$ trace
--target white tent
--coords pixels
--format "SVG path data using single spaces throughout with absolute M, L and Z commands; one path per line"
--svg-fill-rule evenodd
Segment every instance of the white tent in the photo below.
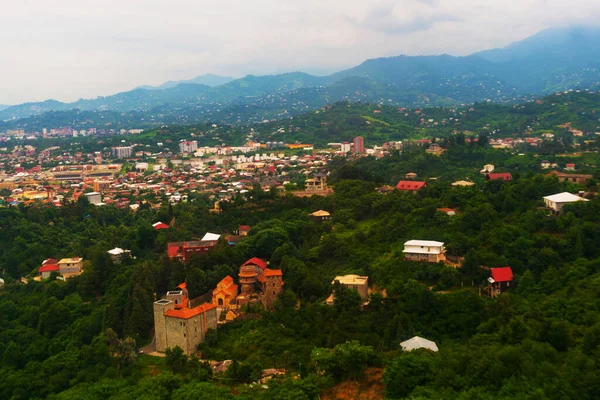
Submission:
M 435 342 L 429 340 L 418 336 L 412 338 L 400 343 L 400 345 L 404 351 L 412 351 L 417 349 L 424 348 L 436 352 L 439 350 Z

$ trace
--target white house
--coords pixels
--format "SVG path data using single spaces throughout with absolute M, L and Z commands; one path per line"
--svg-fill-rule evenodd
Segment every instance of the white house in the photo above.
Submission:
M 568 192 L 564 192 L 558 194 L 547 196 L 543 198 L 545 203 L 547 207 L 551 208 L 555 214 L 559 214 L 564 206 L 566 204 L 581 201 L 590 201 L 588 200 L 576 195 L 572 194 Z
M 436 352 L 439 350 L 435 342 L 418 336 L 412 338 L 400 343 L 400 345 L 404 351 L 411 351 L 423 348 Z
M 417 261 L 422 261 L 436 263 L 445 260 L 445 255 L 446 251 L 443 242 L 420 240 L 410 240 L 405 243 L 403 252 L 406 260 Z
M 107 251 L 111 258 L 114 264 L 120 264 L 123 259 L 130 256 L 131 252 L 130 250 L 126 250 L 116 247 L 114 249 Z

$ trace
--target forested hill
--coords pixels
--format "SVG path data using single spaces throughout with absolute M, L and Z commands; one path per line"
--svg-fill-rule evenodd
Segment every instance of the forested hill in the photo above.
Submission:
M 0 290 L 0 399 L 179 399 L 222 400 L 285 399 L 316 400 L 361 383 L 366 387 L 364 369 L 384 375 L 380 387 L 387 399 L 596 399 L 599 392 L 600 356 L 600 197 L 568 206 L 560 216 L 550 216 L 542 207 L 542 196 L 565 191 L 575 192 L 586 188 L 540 175 L 518 176 L 511 182 L 482 182 L 473 187 L 453 188 L 446 182 L 433 182 L 418 193 L 377 193 L 377 184 L 366 173 L 342 180 L 344 170 L 366 171 L 382 169 L 380 163 L 412 165 L 425 155 L 411 152 L 378 160 L 368 158 L 336 168 L 332 174 L 333 197 L 300 198 L 254 190 L 229 205 L 220 215 L 207 211 L 213 205 L 203 195 L 191 194 L 190 202 L 156 210 L 143 207 L 136 213 L 110 206 L 95 207 L 84 201 L 54 209 L 39 205 L 0 208 L 0 269 L 7 284 Z M 253 310 L 251 318 L 222 326 L 199 347 L 205 360 L 234 360 L 227 372 L 215 373 L 200 360 L 171 350 L 165 358 L 141 354 L 136 350 L 151 341 L 153 299 L 185 280 L 192 295 L 207 291 L 228 274 L 235 278 L 241 262 L 257 255 L 283 271 L 285 292 L 272 311 Z M 212 232 L 232 231 L 242 223 L 253 226 L 247 238 L 234 248 L 223 242 L 210 254 L 192 258 L 184 265 L 166 257 L 166 243 Z M 45 282 L 16 283 L 14 278 L 34 272 L 44 258 L 76 255 L 86 259 L 83 275 L 63 282 L 53 277 Z M 403 242 L 414 238 L 444 241 L 450 255 L 465 257 L 461 268 L 403 260 Z M 373 291 L 367 308 L 356 292 L 337 286 L 334 306 L 324 305 L 334 276 L 354 273 L 368 276 Z M 493 300 L 486 293 L 488 267 L 511 266 L 515 274 L 509 290 Z M 400 352 L 399 343 L 416 335 L 435 341 L 440 352 Z M 117 246 L 131 250 L 135 258 L 115 266 L 105 251 Z M 254 384 L 266 368 L 282 368 L 287 373 L 265 384 Z M 333 213 L 333 220 L 318 222 L 307 215 L 319 208 Z M 175 219 L 175 226 L 156 232 L 151 226 L 153 221 Z M 437 211 L 439 207 L 452 207 L 456 216 Z M 469 160 L 457 167 L 470 168 Z
M 122 113 L 144 113 L 143 120 L 161 123 L 187 123 L 226 118 L 228 122 L 248 123 L 297 114 L 341 100 L 374 102 L 402 106 L 441 106 L 465 104 L 489 100 L 500 103 L 510 103 L 540 95 L 571 89 L 595 89 L 600 83 L 600 30 L 591 28 L 576 27 L 546 31 L 503 49 L 497 49 L 464 57 L 444 55 L 428 56 L 401 56 L 368 60 L 353 68 L 322 77 L 296 72 L 266 76 L 248 76 L 212 87 L 194 82 L 211 83 L 215 80 L 191 80 L 175 86 L 168 84 L 161 90 L 139 88 L 134 90 L 94 99 L 82 99 L 72 103 L 53 101 L 16 105 L 0 111 L 0 120 L 23 119 L 53 111 L 112 111 Z
M 600 93 L 570 92 L 545 97 L 537 100 L 516 105 L 500 105 L 488 102 L 455 108 L 424 108 L 408 109 L 370 104 L 340 102 L 314 111 L 272 122 L 247 126 L 221 125 L 213 129 L 209 123 L 183 126 L 175 125 L 166 128 L 152 129 L 130 139 L 138 143 L 155 145 L 157 141 L 176 140 L 189 137 L 190 132 L 205 132 L 203 136 L 197 138 L 200 145 L 214 145 L 222 143 L 229 145 L 241 145 L 252 128 L 258 141 L 275 141 L 309 143 L 321 148 L 332 142 L 350 141 L 356 136 L 363 136 L 369 146 L 395 140 L 451 137 L 455 132 L 475 136 L 484 135 L 489 137 L 536 136 L 546 133 L 566 135 L 571 143 L 574 136 L 564 126 L 570 122 L 572 128 L 592 135 L 591 139 L 595 138 L 594 132 L 599 132 Z M 81 118 L 90 118 L 89 113 L 82 113 Z

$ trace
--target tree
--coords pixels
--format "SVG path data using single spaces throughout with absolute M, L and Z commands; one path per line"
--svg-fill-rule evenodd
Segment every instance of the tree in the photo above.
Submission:
M 396 399 L 408 397 L 415 388 L 419 386 L 427 383 L 433 379 L 432 368 L 432 360 L 430 356 L 421 351 L 417 351 L 408 354 L 404 354 L 393 361 L 387 366 L 384 376 L 384 381 L 386 388 L 386 398 Z
M 185 355 L 182 349 L 178 345 L 174 348 L 167 348 L 165 352 L 166 356 L 165 360 L 166 364 L 171 370 L 174 373 L 185 373 L 188 360 L 188 356 Z
M 373 363 L 375 358 L 375 353 L 373 347 L 361 345 L 358 341 L 346 341 L 346 342 L 335 346 L 332 350 L 325 348 L 314 348 L 311 352 L 311 361 L 318 371 L 330 375 L 338 381 L 345 378 L 355 378 L 359 376 L 365 368 Z

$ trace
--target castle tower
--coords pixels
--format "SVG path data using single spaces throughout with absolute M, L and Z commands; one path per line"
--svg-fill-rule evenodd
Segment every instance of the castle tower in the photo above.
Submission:
M 155 302 L 153 307 L 154 309 L 155 332 L 156 346 L 156 351 L 165 351 L 167 347 L 167 331 L 166 324 L 165 311 L 172 310 L 176 307 L 174 301 L 169 300 L 165 299 L 162 299 Z
M 282 270 L 272 270 L 267 268 L 263 271 L 262 275 L 264 278 L 262 286 L 263 298 L 263 304 L 267 309 L 272 307 L 274 301 L 278 298 L 282 291 L 284 283 L 282 277 Z
M 254 265 L 248 264 L 250 265 L 243 265 L 240 269 L 239 275 L 239 280 L 241 288 L 241 296 L 248 296 L 254 292 L 256 283 L 258 278 L 258 274 Z

